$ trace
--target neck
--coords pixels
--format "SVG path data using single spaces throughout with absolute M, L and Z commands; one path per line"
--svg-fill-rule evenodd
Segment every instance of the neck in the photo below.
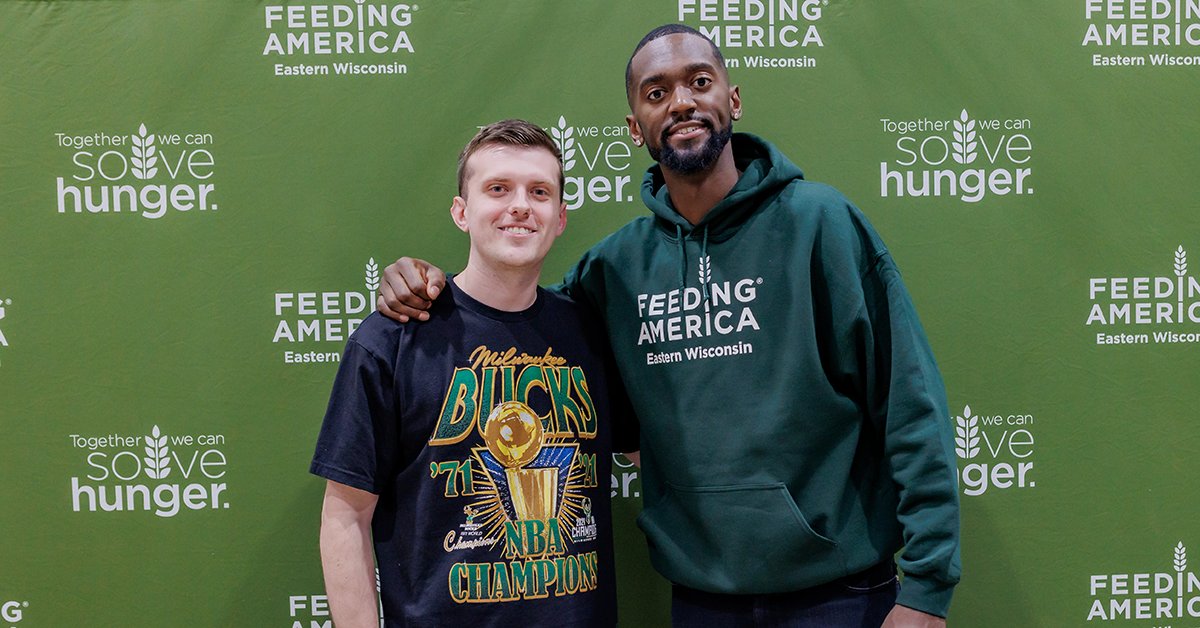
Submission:
M 532 306 L 536 300 L 538 281 L 540 277 L 540 267 L 529 269 L 497 269 L 469 260 L 465 269 L 454 278 L 456 286 L 474 299 L 488 306 L 501 311 L 512 312 L 522 311 Z
M 736 184 L 740 175 L 736 167 L 732 151 L 732 142 L 728 142 L 717 161 L 707 170 L 689 174 L 682 174 L 665 168 L 661 168 L 668 193 L 677 212 L 691 224 L 696 225 L 721 201 Z

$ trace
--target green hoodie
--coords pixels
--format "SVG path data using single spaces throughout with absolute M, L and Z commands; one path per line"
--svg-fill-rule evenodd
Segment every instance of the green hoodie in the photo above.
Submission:
M 770 144 L 754 136 L 738 134 L 732 139 L 740 180 L 727 196 L 693 227 L 673 209 L 658 166 L 649 169 L 641 193 L 654 216 L 637 218 L 595 246 L 566 277 L 567 292 L 603 316 L 618 367 L 640 420 L 644 510 L 639 518 L 655 568 L 671 581 L 700 590 L 723 593 L 791 592 L 836 580 L 890 558 L 903 546 L 898 562 L 905 575 L 899 603 L 944 617 L 960 573 L 957 486 L 944 386 L 910 299 L 889 253 L 862 213 L 831 187 L 805 181 L 801 172 Z

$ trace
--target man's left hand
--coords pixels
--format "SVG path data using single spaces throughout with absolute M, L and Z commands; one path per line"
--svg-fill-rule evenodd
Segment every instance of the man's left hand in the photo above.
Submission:
M 884 620 L 881 628 L 946 628 L 946 619 L 928 614 L 897 604 Z

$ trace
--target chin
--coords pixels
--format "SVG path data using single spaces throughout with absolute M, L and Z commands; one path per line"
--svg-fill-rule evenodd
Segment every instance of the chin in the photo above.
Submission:
M 543 254 L 539 255 L 533 251 L 522 251 L 522 252 L 499 256 L 496 261 L 498 265 L 506 268 L 515 269 L 526 269 L 536 267 L 540 264 L 545 255 Z

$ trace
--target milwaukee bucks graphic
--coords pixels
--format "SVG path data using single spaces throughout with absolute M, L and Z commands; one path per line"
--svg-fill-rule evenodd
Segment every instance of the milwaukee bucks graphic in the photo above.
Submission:
M 960 458 L 967 459 L 974 458 L 979 452 L 979 437 L 978 416 L 973 416 L 971 409 L 968 404 L 963 411 L 963 415 L 955 418 L 956 424 L 955 429 L 956 433 L 955 442 L 956 446 L 955 451 Z
M 156 164 L 158 159 L 153 135 L 147 133 L 144 123 L 139 126 L 137 134 L 131 135 L 132 149 L 133 154 L 131 160 L 133 173 L 136 178 L 146 180 L 154 177 L 157 172 Z
M 575 164 L 574 157 L 576 153 L 575 147 L 575 140 L 573 137 L 573 129 L 567 126 L 564 116 L 560 116 L 557 125 L 549 129 L 551 135 L 558 147 L 562 155 L 564 171 L 570 171 Z

